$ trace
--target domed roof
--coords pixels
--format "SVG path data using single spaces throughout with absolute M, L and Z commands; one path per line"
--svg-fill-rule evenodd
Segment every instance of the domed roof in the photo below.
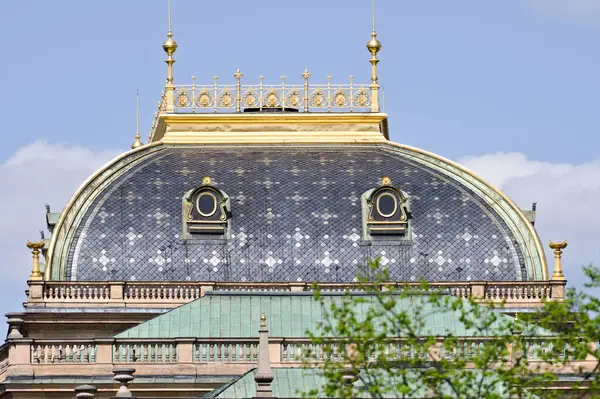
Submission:
M 432 281 L 481 280 L 530 280 L 547 278 L 544 255 L 534 230 L 516 207 L 507 198 L 478 178 L 457 165 L 428 153 L 392 143 L 352 145 L 307 145 L 211 146 L 169 145 L 158 142 L 130 152 L 111 163 L 85 183 L 64 211 L 51 243 L 50 266 L 46 277 L 59 280 L 120 280 L 267 281 L 290 282 L 297 281 L 348 282 L 365 269 L 368 259 L 380 257 L 393 279 L 399 281 L 425 279 Z M 363 242 L 362 237 L 361 195 L 377 186 L 384 174 L 409 196 L 412 215 L 412 240 L 404 242 Z M 204 176 L 210 176 L 216 186 L 231 198 L 231 238 L 224 240 L 182 240 L 182 199 L 185 193 L 201 184 Z

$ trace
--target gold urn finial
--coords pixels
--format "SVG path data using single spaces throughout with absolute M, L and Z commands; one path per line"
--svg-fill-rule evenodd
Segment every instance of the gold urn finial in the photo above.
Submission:
M 562 259 L 561 261 L 563 249 L 567 248 L 567 240 L 560 242 L 556 242 L 550 241 L 549 247 L 554 250 L 555 258 L 554 267 L 554 271 L 552 276 L 552 280 L 566 280 L 562 270 Z
M 143 145 L 139 131 L 139 90 L 137 90 L 136 97 L 136 132 L 135 139 L 131 146 L 132 150 L 140 147 Z
M 370 62 L 372 66 L 372 73 L 370 89 L 371 89 L 371 112 L 380 112 L 379 101 L 379 90 L 377 66 L 379 62 L 377 55 L 382 48 L 380 41 L 378 40 L 375 25 L 375 0 L 372 0 L 372 29 L 371 38 L 367 44 L 367 48 L 371 54 Z
M 45 245 L 45 240 L 42 240 L 38 242 L 27 241 L 26 246 L 32 250 L 33 260 L 32 268 L 32 272 L 30 276 L 30 280 L 42 280 L 42 274 L 40 270 L 40 266 L 39 259 L 40 251 Z
M 260 319 L 261 324 L 260 325 L 261 328 L 266 328 L 266 316 L 265 312 L 262 312 Z

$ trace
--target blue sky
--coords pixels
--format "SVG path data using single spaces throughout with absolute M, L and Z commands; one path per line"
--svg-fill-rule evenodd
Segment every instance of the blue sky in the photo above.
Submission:
M 570 238 L 571 261 L 577 265 L 599 259 L 596 207 L 600 204 L 600 111 L 600 51 L 600 0 L 514 0 L 492 1 L 470 0 L 378 0 L 377 30 L 384 47 L 380 55 L 380 81 L 385 91 L 385 110 L 390 116 L 391 139 L 462 161 L 508 193 L 525 208 L 536 199 L 539 203 L 539 229 L 543 240 Z M 13 272 L 0 283 L 0 289 L 17 290 L 10 310 L 23 300 L 21 286 L 29 269 L 29 256 L 24 241 L 35 238 L 44 224 L 43 203 L 48 202 L 58 211 L 85 177 L 115 154 L 128 148 L 135 133 L 135 92 L 140 89 L 141 134 L 146 137 L 166 75 L 165 55 L 161 48 L 166 32 L 166 0 L 48 1 L 21 0 L 0 2 L 0 37 L 4 37 L 4 59 L 0 66 L 4 95 L 0 97 L 3 144 L 0 148 L 0 182 L 4 187 L 0 207 L 15 211 L 6 216 L 0 246 L 7 262 L 2 268 Z M 194 73 L 200 82 L 210 83 L 214 74 L 229 82 L 236 68 L 243 70 L 245 82 L 255 82 L 262 73 L 266 82 L 278 83 L 285 74 L 289 83 L 300 82 L 303 68 L 311 70 L 313 82 L 325 82 L 327 74 L 344 83 L 351 73 L 357 82 L 368 82 L 370 67 L 365 46 L 370 34 L 370 0 L 240 1 L 207 1 L 173 0 L 173 28 L 179 48 L 176 54 L 175 81 L 187 84 Z M 571 280 L 577 282 L 581 275 L 572 271 Z
M 551 6 L 561 0 L 450 1 L 424 1 L 378 0 L 377 26 L 383 46 L 380 68 L 393 139 L 451 157 L 495 151 L 518 151 L 543 161 L 579 162 L 595 158 L 599 142 L 600 66 L 600 12 L 593 1 L 563 0 L 580 11 L 569 14 Z M 3 160 L 20 147 L 40 137 L 94 147 L 127 147 L 135 130 L 134 109 L 136 88 L 140 88 L 143 132 L 149 128 L 165 75 L 164 53 L 161 48 L 166 28 L 166 1 L 43 1 L 19 0 L 0 4 L 0 32 L 5 39 L 6 58 L 0 67 L 7 95 L 0 98 L 4 120 L 5 140 L 0 152 Z M 200 81 L 211 83 L 213 75 L 220 75 L 225 82 L 239 66 L 249 83 L 263 73 L 266 81 L 278 82 L 281 75 L 297 81 L 306 66 L 317 82 L 332 74 L 334 81 L 345 81 L 349 74 L 366 83 L 370 72 L 365 44 L 370 34 L 370 2 L 366 0 L 342 0 L 286 2 L 272 0 L 219 2 L 211 1 L 173 0 L 173 27 L 180 47 L 176 54 L 175 81 L 187 82 L 194 73 Z

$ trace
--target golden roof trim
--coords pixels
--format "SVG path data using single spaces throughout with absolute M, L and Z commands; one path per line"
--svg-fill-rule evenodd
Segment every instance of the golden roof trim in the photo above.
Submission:
M 153 141 L 161 141 L 167 144 L 238 144 L 258 143 L 262 144 L 293 143 L 379 143 L 388 141 L 387 115 L 383 113 L 249 113 L 209 114 L 200 113 L 196 114 L 162 114 Z

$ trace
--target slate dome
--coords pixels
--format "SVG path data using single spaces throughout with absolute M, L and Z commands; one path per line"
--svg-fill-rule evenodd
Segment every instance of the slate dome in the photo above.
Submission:
M 261 145 L 245 146 L 171 145 L 158 142 L 124 154 L 92 176 L 75 195 L 63 213 L 51 244 L 51 277 L 58 280 L 97 281 L 135 280 L 140 281 L 350 282 L 360 273 L 364 273 L 369 259 L 378 258 L 396 281 L 500 281 L 541 280 L 547 276 L 544 256 L 536 234 L 523 215 L 505 196 L 460 166 L 429 153 L 393 143 L 344 145 Z M 412 216 L 411 239 L 403 242 L 366 242 L 362 234 L 361 195 L 379 184 L 382 176 L 389 176 L 394 184 L 409 196 Z M 215 185 L 230 197 L 230 238 L 217 240 L 184 240 L 182 236 L 182 196 L 201 184 L 205 176 L 210 176 Z

